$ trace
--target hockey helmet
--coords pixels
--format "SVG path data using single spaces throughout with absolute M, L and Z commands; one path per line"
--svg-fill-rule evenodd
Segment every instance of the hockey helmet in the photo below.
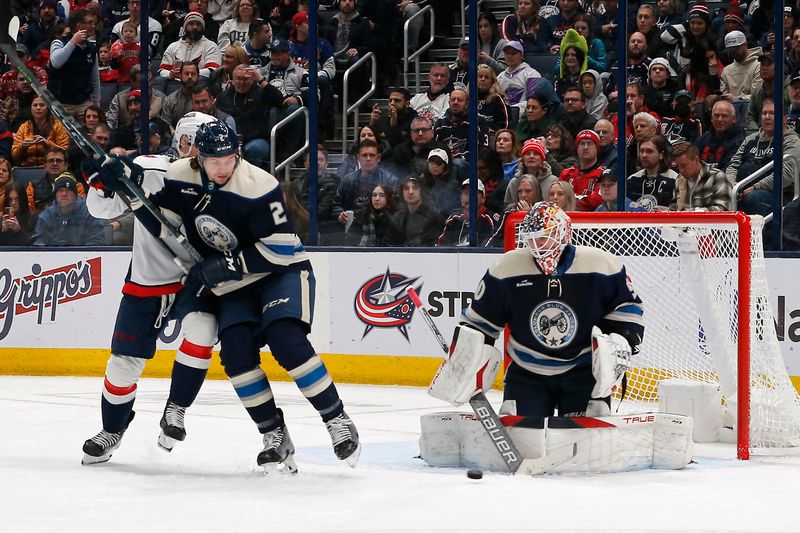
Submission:
M 540 201 L 533 206 L 520 225 L 519 238 L 529 249 L 537 263 L 545 274 L 550 275 L 554 273 L 558 265 L 562 252 L 571 241 L 571 221 L 568 215 L 554 202 Z
M 181 159 L 189 156 L 195 143 L 195 138 L 200 125 L 212 122 L 218 120 L 214 117 L 203 113 L 193 111 L 184 115 L 177 123 L 172 141 L 172 147 L 178 154 Z
M 239 149 L 237 137 L 233 130 L 224 122 L 215 119 L 214 121 L 202 124 L 197 128 L 195 138 L 195 144 L 201 157 L 222 157 L 239 153 Z

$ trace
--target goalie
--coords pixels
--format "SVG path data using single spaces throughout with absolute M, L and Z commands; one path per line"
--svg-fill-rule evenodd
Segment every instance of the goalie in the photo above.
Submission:
M 644 333 L 642 303 L 634 291 L 620 259 L 600 249 L 571 245 L 571 224 L 569 216 L 553 202 L 537 202 L 520 225 L 520 238 L 527 246 L 507 252 L 487 271 L 477 288 L 474 302 L 463 312 L 462 325 L 481 331 L 491 345 L 505 326 L 509 326 L 508 353 L 512 360 L 506 371 L 503 409 L 504 413 L 526 416 L 551 417 L 557 409 L 559 416 L 600 416 L 610 414 L 610 396 L 627 370 L 632 353 L 641 342 Z

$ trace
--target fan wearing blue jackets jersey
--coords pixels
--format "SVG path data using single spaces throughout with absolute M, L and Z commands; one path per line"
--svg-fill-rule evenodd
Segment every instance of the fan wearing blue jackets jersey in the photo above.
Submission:
M 560 416 L 610 415 L 610 394 L 623 376 L 632 354 L 641 342 L 644 334 L 642 302 L 636 294 L 620 258 L 600 249 L 571 244 L 571 221 L 567 214 L 552 202 L 538 202 L 526 216 L 520 228 L 520 236 L 527 246 L 506 252 L 484 275 L 475 293 L 475 299 L 463 313 L 462 324 L 482 332 L 490 345 L 497 339 L 504 327 L 509 327 L 508 353 L 512 360 L 506 371 L 503 412 L 525 416 L 552 416 L 556 410 Z M 613 379 L 598 369 L 612 369 Z M 597 345 L 610 346 L 610 351 L 596 349 Z M 605 342 L 597 342 L 600 336 Z
M 240 158 L 236 135 L 225 123 L 217 121 L 199 127 L 195 140 L 199 156 L 177 161 L 169 168 L 163 188 L 150 198 L 166 215 L 180 219 L 184 225 L 187 239 L 205 259 L 192 268 L 186 284 L 209 289 L 193 302 L 199 308 L 210 310 L 217 317 L 222 364 L 245 408 L 263 435 L 264 446 L 256 461 L 268 471 L 277 470 L 295 472 L 297 467 L 293 457 L 295 449 L 280 410 L 276 405 L 268 379 L 260 367 L 260 348 L 266 343 L 280 365 L 287 370 L 302 392 L 319 413 L 329 432 L 336 456 L 355 467 L 360 451 L 357 429 L 346 413 L 335 386 L 324 364 L 308 340 L 313 312 L 315 280 L 307 254 L 289 222 L 278 181 L 272 175 Z M 162 229 L 155 217 L 134 199 L 132 205 L 137 218 L 155 235 Z M 100 172 L 105 185 L 123 190 L 118 183 L 121 166 Z

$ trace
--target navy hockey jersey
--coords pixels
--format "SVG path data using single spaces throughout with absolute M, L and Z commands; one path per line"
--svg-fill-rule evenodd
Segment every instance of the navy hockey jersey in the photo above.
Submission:
M 462 322 L 496 339 L 507 324 L 510 331 L 507 349 L 511 358 L 524 369 L 540 375 L 555 375 L 563 373 L 579 365 L 591 364 L 591 329 L 596 325 L 605 333 L 619 333 L 634 344 L 640 343 L 644 333 L 642 302 L 634 291 L 620 258 L 596 248 L 570 245 L 565 248 L 559 265 L 553 276 L 546 276 L 539 270 L 527 248 L 509 251 L 490 267 L 477 288 L 474 302 L 463 312 Z

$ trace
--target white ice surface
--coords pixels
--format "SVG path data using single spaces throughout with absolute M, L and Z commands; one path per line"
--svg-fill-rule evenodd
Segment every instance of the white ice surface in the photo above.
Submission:
M 325 427 L 292 383 L 272 383 L 297 449 L 298 475 L 265 476 L 254 462 L 262 440 L 226 381 L 207 381 L 187 417 L 188 438 L 169 455 L 156 446 L 158 423 L 168 389 L 169 380 L 145 379 L 139 385 L 135 419 L 109 464 L 80 466 L 82 442 L 100 429 L 99 378 L 0 377 L 0 532 L 35 531 L 62 532 L 124 532 L 406 531 L 799 531 L 800 458 L 761 458 L 745 463 L 733 459 L 732 445 L 698 446 L 697 463 L 682 471 L 645 471 L 611 475 L 550 475 L 537 478 L 486 473 L 481 481 L 468 480 L 463 469 L 432 469 L 417 459 L 420 414 L 446 409 L 418 388 L 342 385 L 338 389 L 358 427 L 364 446 L 357 470 L 335 460 Z M 499 405 L 498 393 L 489 398 Z

